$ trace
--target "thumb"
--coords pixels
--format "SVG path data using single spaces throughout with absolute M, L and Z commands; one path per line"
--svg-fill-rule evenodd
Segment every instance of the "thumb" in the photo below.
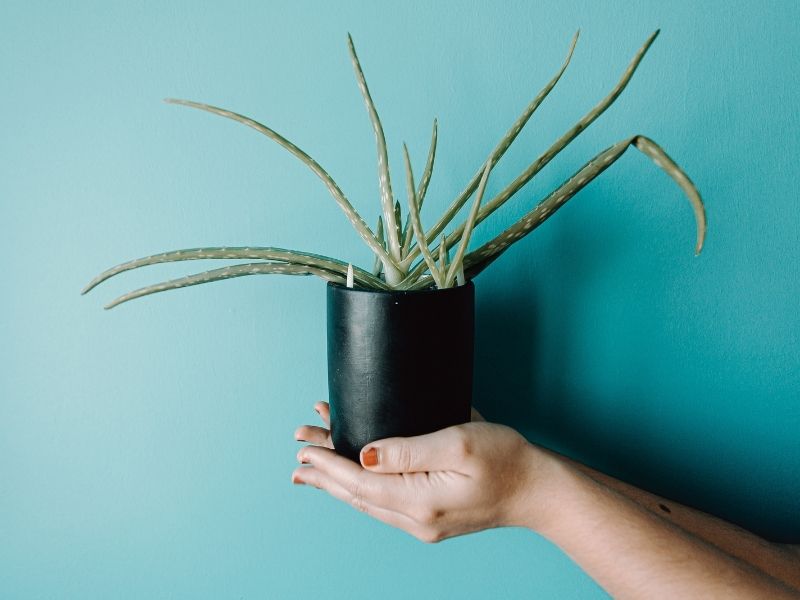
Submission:
M 459 458 L 468 454 L 470 444 L 467 432 L 463 426 L 454 426 L 433 433 L 410 437 L 400 437 L 388 438 L 370 443 L 361 450 L 360 459 L 362 466 L 373 472 L 384 473 L 403 473 L 433 471 L 458 470 L 461 465 Z

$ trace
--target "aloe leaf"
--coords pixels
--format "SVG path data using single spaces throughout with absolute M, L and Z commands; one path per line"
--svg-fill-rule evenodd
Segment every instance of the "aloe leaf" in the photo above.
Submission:
M 618 143 L 601 152 L 512 226 L 493 239 L 465 257 L 464 262 L 468 276 L 474 277 L 500 256 L 505 250 L 532 231 L 545 221 L 579 191 L 617 160 L 630 146 L 634 146 L 650 158 L 678 183 L 688 198 L 693 207 L 697 230 L 696 253 L 701 252 L 707 227 L 704 205 L 697 189 L 682 169 L 653 141 L 643 136 L 634 136 Z
M 656 30 L 638 51 L 627 68 L 622 77 L 610 94 L 608 95 L 569 130 L 512 182 L 479 210 L 476 221 L 476 225 L 480 223 L 501 206 L 541 170 L 562 150 L 607 109 L 624 90 L 642 59 L 657 36 L 660 30 Z M 463 224 L 452 232 L 448 242 L 451 246 L 458 242 L 463 232 Z M 412 279 L 419 276 L 419 271 L 407 274 L 406 279 Z M 409 254 L 409 258 L 413 257 L 413 249 Z
M 491 156 L 487 161 L 477 192 L 467 219 L 464 225 L 460 243 L 455 256 L 450 265 L 445 278 L 445 287 L 450 287 L 455 279 L 457 273 L 462 270 L 462 261 L 465 254 L 484 194 L 493 162 Z M 443 241 L 446 247 L 446 240 Z
M 422 290 L 430 288 L 435 282 L 433 278 L 429 275 L 423 275 L 413 282 L 408 283 L 403 287 L 402 285 L 399 289 L 414 291 Z
M 425 240 L 424 233 L 421 222 L 417 201 L 412 168 L 407 148 L 404 143 L 404 152 L 409 209 L 409 218 L 411 219 L 412 227 L 425 262 L 437 286 L 441 288 L 443 284 L 443 275 L 439 271 L 432 255 Z
M 401 231 L 402 225 L 402 220 L 401 207 L 399 201 L 395 201 L 394 209 L 396 229 L 396 234 L 398 239 L 402 239 L 402 235 Z M 402 255 L 402 248 L 401 253 Z
M 439 246 L 439 268 L 442 273 L 446 273 L 448 265 L 448 254 L 446 240 L 446 235 L 442 234 L 441 240 Z
M 622 77 L 611 93 L 590 111 L 538 158 L 522 173 L 494 198 L 485 204 L 478 216 L 477 223 L 481 222 L 502 205 L 526 184 L 562 150 L 570 143 L 608 108 L 619 96 L 627 85 L 636 69 L 658 34 L 658 29 L 648 39 L 635 55 Z
M 323 269 L 307 266 L 279 263 L 253 263 L 226 267 L 167 281 L 135 290 L 119 297 L 104 307 L 110 309 L 125 302 L 148 295 L 165 291 L 238 277 L 260 274 L 309 275 L 315 275 L 327 280 L 340 284 L 344 284 L 346 279 L 337 274 Z
M 558 72 L 528 105 L 490 154 L 493 161 L 492 167 L 500 160 L 534 113 L 558 82 L 569 64 L 579 37 L 579 30 L 573 37 L 567 56 Z M 463 191 L 451 204 L 439 220 L 427 234 L 426 241 L 435 239 L 453 219 L 477 187 L 481 178 L 483 169 L 481 167 L 474 175 Z M 403 264 L 406 270 L 419 253 L 419 249 L 415 248 L 410 251 Z M 456 239 L 451 242 L 456 243 Z
M 386 261 L 394 262 L 386 252 L 379 244 L 373 233 L 360 215 L 351 204 L 333 178 L 312 158 L 300 148 L 270 128 L 250 118 L 228 110 L 206 104 L 180 99 L 166 98 L 165 102 L 189 107 L 201 110 L 239 122 L 261 133 L 276 142 L 308 166 L 323 182 L 337 203 L 353 226 L 374 253 Z
M 376 230 L 376 235 L 379 240 L 381 244 L 385 246 L 385 241 L 383 229 L 383 219 L 379 215 Z M 379 278 L 383 267 L 383 264 L 380 258 L 376 256 L 372 271 L 372 274 L 377 278 Z
M 691 202 L 695 215 L 697 226 L 697 239 L 694 254 L 699 255 L 703 247 L 707 225 L 705 208 L 697 188 L 688 176 L 666 153 L 658 144 L 649 138 L 639 135 L 634 140 L 635 147 L 651 159 L 658 166 L 668 174 L 682 189 Z
M 424 202 L 432 175 L 435 160 L 438 138 L 438 120 L 434 118 L 431 139 L 427 160 L 419 185 L 417 192 L 418 205 L 421 211 Z
M 438 138 L 438 121 L 434 118 L 432 135 L 427 160 L 417 192 L 418 205 L 421 211 L 432 174 L 434 165 Z M 411 246 L 412 238 L 412 229 L 410 225 L 410 221 L 406 221 L 403 236 L 402 253 L 405 258 Z
M 126 271 L 157 264 L 190 260 L 225 259 L 237 260 L 252 259 L 279 261 L 304 266 L 320 268 L 343 275 L 346 273 L 347 263 L 336 259 L 310 253 L 271 247 L 210 247 L 187 249 L 160 253 L 126 262 L 106 270 L 93 279 L 80 293 L 85 294 L 98 285 L 110 278 Z M 362 269 L 355 268 L 356 282 L 366 287 L 389 288 L 381 280 Z
M 382 209 L 386 227 L 386 232 L 390 254 L 398 263 L 401 259 L 401 253 L 393 207 L 393 196 L 389 171 L 388 154 L 383 128 L 373 101 L 370 94 L 362 68 L 355 49 L 352 37 L 348 33 L 348 46 L 358 85 L 365 102 L 376 140 L 377 149 L 379 181 Z

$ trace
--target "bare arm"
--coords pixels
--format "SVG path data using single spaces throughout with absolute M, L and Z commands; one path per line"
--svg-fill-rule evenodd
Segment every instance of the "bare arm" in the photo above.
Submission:
M 333 454 L 327 429 L 307 426 L 300 428 L 295 436 L 316 445 L 300 449 L 298 460 L 311 466 L 296 469 L 292 481 L 316 486 L 376 518 L 429 542 L 491 527 L 524 526 L 547 537 L 567 553 L 608 592 L 619 598 L 754 598 L 800 598 L 800 554 L 791 547 L 769 543 L 748 532 L 700 512 L 654 496 L 529 443 L 511 428 L 487 423 L 471 423 L 416 438 L 394 438 L 373 443 L 362 451 L 362 466 Z M 327 425 L 327 404 L 316 405 Z
M 671 523 L 731 556 L 745 562 L 795 588 L 800 589 L 800 546 L 794 545 L 771 543 L 749 531 L 701 511 L 661 497 L 618 480 L 565 457 L 559 457 L 565 462 L 585 475 L 636 503 L 649 512 Z
M 740 550 L 730 553 L 672 522 L 625 495 L 562 462 L 563 470 L 554 480 L 559 487 L 557 509 L 547 518 L 531 514 L 525 525 L 544 535 L 561 548 L 608 592 L 617 598 L 799 598 L 799 592 L 770 573 L 774 564 L 764 555 L 770 553 L 771 545 L 762 540 L 763 547 L 758 554 L 758 561 L 768 566 L 768 570 L 760 569 L 736 556 Z M 800 561 L 794 556 L 793 567 L 795 581 L 800 570 Z M 755 536 L 747 533 L 741 540 L 747 546 Z M 670 502 L 679 515 L 686 507 Z M 780 566 L 790 567 L 788 561 Z

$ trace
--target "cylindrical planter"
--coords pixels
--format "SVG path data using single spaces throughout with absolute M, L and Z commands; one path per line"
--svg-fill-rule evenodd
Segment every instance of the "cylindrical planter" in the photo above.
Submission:
M 469 421 L 472 400 L 474 345 L 474 285 L 469 282 L 462 286 L 439 290 L 411 291 L 379 291 L 345 287 L 329 282 L 327 289 L 328 382 L 331 413 L 331 433 L 334 446 L 339 454 L 358 461 L 360 450 L 371 441 L 388 437 L 419 435 Z

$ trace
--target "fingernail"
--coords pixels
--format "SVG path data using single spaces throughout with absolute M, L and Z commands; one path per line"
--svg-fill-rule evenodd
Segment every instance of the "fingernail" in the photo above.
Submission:
M 297 454 L 297 460 L 302 464 L 308 464 L 309 460 L 306 455 L 303 451 L 302 451 Z
M 292 483 L 298 485 L 305 485 L 305 482 L 301 480 L 298 476 L 296 476 L 296 475 L 292 477 Z
M 363 452 L 362 457 L 362 464 L 367 467 L 375 467 L 378 463 L 378 452 L 377 448 L 373 447 Z

